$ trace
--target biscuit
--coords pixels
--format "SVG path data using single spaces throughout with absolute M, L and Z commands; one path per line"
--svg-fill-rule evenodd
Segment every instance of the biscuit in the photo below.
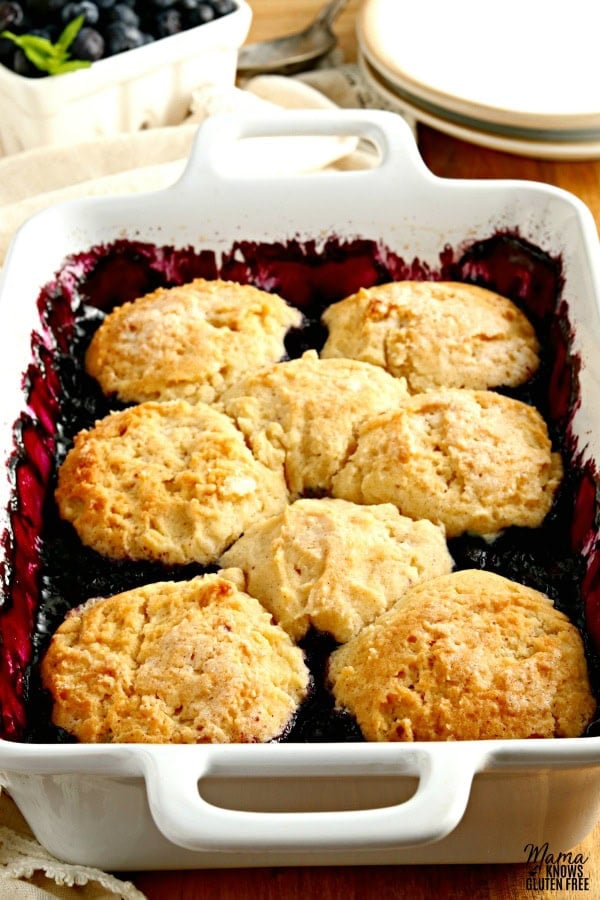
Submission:
M 328 307 L 322 318 L 330 333 L 321 353 L 323 357 L 347 357 L 362 360 L 382 367 L 395 376 L 405 378 L 410 391 L 415 393 L 439 387 L 479 389 L 501 386 L 516 386 L 528 380 L 539 367 L 539 345 L 534 329 L 526 317 L 511 300 L 476 285 L 453 282 L 401 281 L 364 289 Z
M 258 457 L 271 466 L 278 463 L 283 466 L 291 498 L 296 499 L 304 494 L 321 495 L 329 492 L 332 478 L 353 447 L 356 430 L 362 421 L 386 410 L 394 409 L 408 397 L 404 380 L 394 378 L 381 369 L 359 361 L 340 359 L 320 360 L 314 350 L 305 353 L 301 358 L 268 366 L 245 377 L 222 396 L 222 409 L 234 419 Z
M 301 326 L 303 315 L 280 297 L 250 286 L 219 280 L 210 281 L 198 278 L 190 283 L 170 288 L 161 288 L 137 300 L 115 308 L 106 318 L 94 335 L 87 351 L 85 362 L 88 373 L 97 380 L 106 395 L 115 395 L 123 402 L 139 402 L 180 398 L 211 403 L 229 386 L 249 370 L 280 359 L 285 355 L 284 338 L 289 329 Z
M 68 614 L 52 638 L 41 664 L 42 682 L 53 698 L 52 722 L 85 742 L 204 743 L 264 742 L 277 738 L 286 730 L 307 693 L 310 678 L 302 653 L 255 599 L 247 595 L 218 573 L 186 581 L 149 584 L 108 598 L 89 601 Z
M 390 610 L 331 655 L 329 665 L 330 685 L 338 706 L 353 713 L 367 741 L 430 741 L 570 737 L 580 736 L 597 708 L 590 688 L 582 641 L 576 628 L 545 595 L 489 572 L 468 569 L 416 585 Z
M 262 603 L 293 639 L 302 639 L 311 627 L 330 634 L 341 644 L 393 604 L 413 583 L 452 571 L 453 562 L 448 551 L 443 530 L 428 521 L 415 521 L 401 516 L 392 504 L 361 506 L 337 499 L 300 499 L 277 515 L 250 526 L 244 535 L 221 557 L 220 565 L 242 568 L 246 576 L 245 589 Z
M 229 418 L 211 406 L 180 401 L 146 402 L 106 416 L 91 429 L 79 433 L 59 470 L 55 495 L 61 517 L 72 524 L 83 542 L 105 556 L 118 559 L 155 560 L 170 564 L 211 563 L 258 517 L 276 514 L 288 501 L 282 472 L 271 470 L 255 459 L 240 433 Z
M 534 407 L 494 392 L 447 389 L 414 395 L 398 410 L 371 419 L 359 429 L 356 450 L 333 480 L 333 495 L 359 503 L 393 503 L 403 515 L 418 519 L 426 518 L 443 525 L 449 538 L 468 532 L 484 535 L 492 535 L 510 526 L 538 527 L 549 511 L 562 476 L 562 462 L 559 454 L 552 451 L 546 423 Z

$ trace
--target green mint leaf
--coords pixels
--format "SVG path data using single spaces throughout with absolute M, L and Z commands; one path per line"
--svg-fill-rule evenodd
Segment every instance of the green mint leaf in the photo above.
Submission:
M 52 67 L 50 74 L 61 74 L 85 68 L 89 68 L 91 66 L 91 62 L 86 60 L 67 60 Z
M 16 35 L 8 30 L 4 30 L 0 33 L 0 37 L 9 39 L 15 43 L 18 43 L 20 37 Z
M 46 38 L 35 35 L 23 35 L 17 43 L 26 54 L 33 53 L 49 58 L 58 58 L 60 51 Z
M 32 48 L 50 55 L 55 55 L 56 51 L 53 44 L 48 39 L 38 35 L 20 35 L 13 41 L 23 49 Z
M 23 36 L 17 35 L 13 33 L 8 30 L 3 30 L 5 31 L 0 32 L 0 38 L 5 38 L 11 41 L 16 45 L 22 48 L 23 44 Z
M 31 45 L 37 46 L 42 45 L 45 47 L 52 48 L 52 44 L 48 39 L 35 35 L 17 35 L 9 31 L 2 31 L 0 36 L 9 39 L 16 45 L 24 49 L 26 46 Z
M 24 54 L 30 62 L 39 69 L 43 71 L 49 71 L 49 67 L 52 63 L 53 59 L 52 54 L 49 54 L 38 48 L 28 45 L 22 47 Z
M 38 68 L 43 71 L 48 71 L 47 66 L 48 61 L 55 57 L 56 53 L 55 49 L 50 41 L 42 37 L 33 35 L 16 35 L 7 31 L 0 33 L 0 37 L 5 37 L 12 41 L 15 45 L 22 49 L 29 60 Z
M 83 25 L 85 20 L 84 16 L 79 16 L 71 21 L 64 29 L 57 40 L 56 46 L 66 51 L 73 42 Z
M 91 66 L 90 61 L 71 60 L 68 49 L 80 30 L 84 22 L 84 16 L 79 16 L 68 24 L 54 44 L 46 38 L 32 34 L 17 35 L 9 31 L 0 32 L 0 37 L 5 37 L 21 48 L 31 63 L 38 69 L 51 75 L 67 72 Z

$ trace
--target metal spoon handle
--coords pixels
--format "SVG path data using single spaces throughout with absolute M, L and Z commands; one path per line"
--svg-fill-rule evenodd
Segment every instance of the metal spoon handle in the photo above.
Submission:
M 315 25 L 321 26 L 322 25 L 329 28 L 348 3 L 350 0 L 330 0 L 330 2 L 324 6 L 315 19 Z

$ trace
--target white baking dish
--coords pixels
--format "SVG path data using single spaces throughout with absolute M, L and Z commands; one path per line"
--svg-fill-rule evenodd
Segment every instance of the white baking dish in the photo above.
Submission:
M 400 744 L 333 743 L 206 746 L 64 745 L 0 741 L 0 776 L 42 844 L 59 857 L 114 870 L 275 865 L 375 864 L 527 861 L 529 847 L 547 845 L 552 853 L 566 852 L 586 836 L 600 814 L 600 737 L 582 739 Z M 600 412 L 596 400 L 600 386 L 600 269 L 596 229 L 590 212 L 573 196 L 542 184 L 507 181 L 452 181 L 435 178 L 423 164 L 408 126 L 395 114 L 379 112 L 287 112 L 272 118 L 217 116 L 202 125 L 185 175 L 171 189 L 142 196 L 75 201 L 45 211 L 27 222 L 13 240 L 0 285 L 0 379 L 3 397 L 0 419 L 2 457 L 8 462 L 13 452 L 13 424 L 26 409 L 23 376 L 31 359 L 32 334 L 41 332 L 36 299 L 68 255 L 123 239 L 228 253 L 236 241 L 283 242 L 371 239 L 434 272 L 445 250 L 509 229 L 562 261 L 562 299 L 569 307 L 572 358 L 578 361 L 579 401 L 569 426 L 573 449 L 583 465 L 600 457 Z M 238 176 L 224 164 L 238 140 L 290 134 L 359 135 L 379 147 L 380 163 L 374 169 L 276 178 L 260 175 Z M 6 528 L 12 492 L 10 479 L 0 479 L 0 508 Z M 597 533 L 593 527 L 579 537 L 580 551 L 592 559 Z M 74 277 L 74 267 L 61 268 L 63 281 Z M 51 345 L 46 334 L 37 345 Z

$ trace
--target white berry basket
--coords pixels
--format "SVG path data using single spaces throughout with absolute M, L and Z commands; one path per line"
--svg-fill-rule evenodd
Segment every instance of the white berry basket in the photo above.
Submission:
M 0 154 L 7 155 L 36 147 L 51 145 L 67 145 L 121 133 L 180 123 L 187 116 L 193 89 L 206 84 L 227 86 L 234 85 L 238 50 L 247 38 L 253 14 L 246 0 L 236 0 L 236 9 L 227 15 L 144 46 L 97 61 L 87 68 L 44 78 L 26 78 L 0 65 Z
M 41 843 L 59 858 L 113 870 L 301 865 L 384 865 L 438 863 L 526 862 L 533 847 L 558 855 L 575 846 L 589 833 L 600 815 L 600 736 L 570 738 L 398 743 L 323 742 L 221 745 L 81 744 L 32 743 L 10 738 L 0 739 L 0 782 L 13 798 Z M 397 252 L 413 268 L 417 258 L 425 271 L 433 271 L 452 249 L 509 230 L 562 261 L 556 314 L 567 312 L 572 369 L 560 363 L 556 387 L 561 390 L 570 371 L 578 376 L 579 398 L 569 430 L 574 451 L 589 468 L 591 501 L 582 505 L 588 527 L 572 534 L 587 568 L 582 598 L 590 612 L 597 647 L 600 643 L 600 551 L 596 461 L 600 453 L 600 260 L 596 228 L 590 211 L 572 194 L 543 184 L 506 180 L 452 180 L 435 177 L 423 164 L 408 125 L 395 114 L 375 111 L 279 111 L 276 116 L 219 115 L 203 122 L 185 174 L 171 188 L 143 195 L 77 200 L 47 209 L 29 220 L 15 236 L 0 280 L 0 447 L 5 471 L 0 480 L 0 527 L 7 535 L 15 502 L 14 434 L 27 421 L 45 430 L 45 410 L 26 397 L 33 383 L 42 395 L 50 377 L 52 342 L 40 324 L 39 291 L 59 273 L 67 287 L 77 275 L 77 265 L 64 261 L 91 248 L 129 240 L 209 254 L 238 266 L 242 252 L 262 241 L 276 249 L 299 241 L 319 254 L 334 235 L 359 259 L 368 240 L 386 249 L 381 261 Z M 244 138 L 315 136 L 359 136 L 379 147 L 379 162 L 373 169 L 288 176 L 232 172 L 226 163 L 233 145 Z M 7 536 L 0 546 L 3 586 L 0 679 L 20 681 L 19 666 L 27 662 L 15 655 L 15 615 L 26 621 L 36 597 L 28 597 L 35 566 L 28 566 L 22 581 L 11 577 Z M 40 508 L 29 503 L 20 541 L 22 552 L 35 555 L 35 518 Z M 42 444 L 30 444 L 23 459 L 35 458 L 30 477 L 48 479 Z M 339 257 L 330 259 L 330 288 L 339 284 Z M 298 254 L 285 272 L 298 266 Z

